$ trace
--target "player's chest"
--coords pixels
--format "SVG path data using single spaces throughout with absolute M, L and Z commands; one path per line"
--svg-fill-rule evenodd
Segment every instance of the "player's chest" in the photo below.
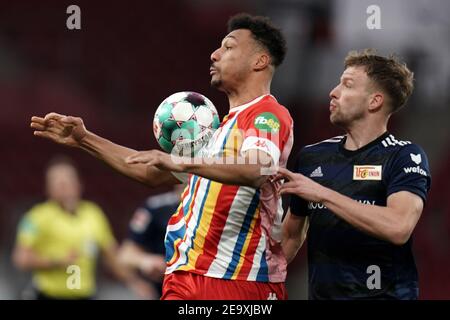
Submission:
M 88 220 L 84 219 L 78 219 L 74 217 L 65 218 L 55 219 L 49 224 L 45 234 L 48 243 L 52 243 L 54 246 L 63 247 L 69 247 L 73 249 L 80 250 L 85 254 L 95 255 L 97 251 L 97 237 L 94 224 Z
M 366 158 L 368 159 L 361 159 L 343 160 L 330 163 L 319 163 L 303 168 L 302 173 L 306 176 L 326 187 L 345 195 L 361 203 L 371 205 L 380 205 L 384 206 L 386 203 L 386 191 L 387 164 L 386 160 L 382 158 L 374 159 Z M 328 209 L 320 203 L 308 202 L 308 210 L 315 211 Z
M 236 117 L 232 117 L 225 122 L 221 127 L 216 130 L 206 146 L 200 151 L 200 155 L 204 157 L 217 157 L 223 156 L 224 150 L 239 150 L 242 145 L 243 139 L 245 132 L 241 129 L 239 129 L 237 119 Z

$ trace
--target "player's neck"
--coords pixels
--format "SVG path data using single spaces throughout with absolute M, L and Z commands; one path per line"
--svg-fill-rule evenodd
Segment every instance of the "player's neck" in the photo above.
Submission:
M 62 208 L 67 212 L 71 214 L 76 214 L 79 202 L 78 200 L 70 201 L 64 201 L 66 202 L 55 200 L 59 205 Z
M 369 125 L 365 123 L 359 123 L 346 130 L 347 136 L 344 146 L 345 149 L 353 151 L 361 148 L 373 141 L 379 137 L 387 131 L 387 124 L 379 125 Z
M 229 106 L 230 110 L 235 107 L 243 105 L 261 96 L 265 95 L 270 94 L 270 83 L 256 86 L 242 86 L 235 90 L 227 92 L 229 102 Z M 256 82 L 251 82 L 254 83 Z

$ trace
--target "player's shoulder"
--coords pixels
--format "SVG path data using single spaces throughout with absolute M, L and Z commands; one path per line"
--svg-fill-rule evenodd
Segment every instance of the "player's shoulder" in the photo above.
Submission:
M 304 146 L 300 151 L 300 153 L 307 153 L 312 152 L 323 151 L 327 149 L 332 149 L 336 148 L 337 145 L 342 142 L 342 139 L 346 136 L 342 135 L 338 135 L 315 143 Z
M 292 120 L 289 111 L 285 106 L 281 105 L 275 97 L 271 95 L 266 95 L 261 97 L 251 104 L 242 110 L 241 117 L 252 117 L 262 115 L 269 116 L 275 116 L 281 120 Z
M 99 205 L 92 201 L 86 200 L 81 200 L 79 204 L 79 214 L 85 218 L 87 218 L 97 220 L 101 220 L 106 218 L 105 214 L 101 207 Z
M 403 155 L 411 156 L 411 154 L 421 155 L 422 157 L 426 155 L 425 151 L 420 145 L 409 140 L 406 140 L 395 137 L 393 134 L 388 134 L 385 138 L 380 141 L 380 147 L 388 152 L 394 152 L 396 156 L 405 156 Z
M 266 96 L 262 98 L 259 102 L 255 104 L 255 110 L 265 110 L 274 112 L 279 114 L 282 115 L 290 116 L 289 110 L 283 105 L 272 95 L 266 95 Z
M 244 127 L 247 126 L 253 127 L 260 129 L 270 130 L 270 132 L 277 132 L 279 128 L 283 128 L 292 130 L 293 122 L 292 118 L 288 110 L 283 106 L 271 95 L 266 95 L 258 101 L 241 112 L 240 117 L 241 123 Z
M 79 204 L 82 209 L 85 210 L 94 212 L 98 213 L 98 212 L 102 213 L 103 211 L 101 207 L 96 203 L 92 201 L 88 200 L 81 200 Z
M 26 224 L 30 224 L 44 226 L 48 225 L 48 222 L 54 219 L 56 215 L 60 212 L 60 210 L 55 202 L 51 201 L 44 201 L 46 202 L 41 202 L 34 205 L 25 213 L 21 221 Z
M 46 202 L 41 202 L 36 204 L 32 206 L 28 212 L 27 211 L 26 216 L 35 219 L 42 219 L 48 216 L 50 216 L 54 214 L 58 209 L 56 203 L 52 201 L 44 201 Z

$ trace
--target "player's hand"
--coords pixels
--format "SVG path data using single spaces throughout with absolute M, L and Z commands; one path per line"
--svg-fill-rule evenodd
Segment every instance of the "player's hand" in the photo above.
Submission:
M 158 255 L 150 254 L 152 255 L 147 255 L 141 259 L 139 266 L 139 270 L 153 281 L 162 281 L 166 267 L 166 263 L 162 255 Z
M 77 117 L 67 116 L 55 113 L 49 113 L 44 118 L 35 116 L 32 117 L 30 127 L 35 129 L 34 135 L 48 139 L 60 144 L 73 147 L 79 147 L 83 138 L 88 134 L 81 118 Z
M 66 268 L 71 265 L 75 264 L 79 257 L 79 253 L 75 250 L 71 250 L 68 255 L 61 259 L 62 260 L 58 260 L 55 262 L 55 266 L 59 267 Z
M 174 161 L 174 159 L 181 159 L 181 158 L 173 156 L 161 151 L 157 150 L 151 150 L 147 151 L 143 151 L 137 152 L 130 156 L 125 159 L 126 163 L 131 164 L 137 164 L 139 163 L 154 166 L 161 170 L 167 171 L 178 172 L 182 172 L 186 169 L 183 165 L 182 161 Z
M 283 179 L 289 180 L 280 187 L 279 191 L 279 195 L 288 194 L 293 194 L 302 198 L 309 201 L 316 202 L 323 202 L 323 196 L 325 191 L 326 193 L 326 188 L 309 178 L 301 174 L 291 172 L 287 169 L 283 168 L 279 168 L 278 173 L 274 179 L 276 181 Z
M 135 279 L 126 284 L 131 291 L 135 292 L 133 293 L 139 297 L 139 298 L 148 300 L 152 299 L 156 299 L 158 296 L 158 294 L 155 289 L 146 282 L 143 280 L 139 279 Z

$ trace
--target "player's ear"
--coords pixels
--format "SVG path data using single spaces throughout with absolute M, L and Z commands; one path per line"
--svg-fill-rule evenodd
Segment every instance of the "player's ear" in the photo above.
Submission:
M 381 92 L 373 92 L 369 97 L 369 112 L 375 112 L 377 111 L 383 106 L 384 102 L 384 94 Z
M 256 55 L 256 57 L 253 67 L 255 71 L 259 71 L 263 70 L 269 66 L 270 64 L 270 56 L 265 52 L 261 52 Z

